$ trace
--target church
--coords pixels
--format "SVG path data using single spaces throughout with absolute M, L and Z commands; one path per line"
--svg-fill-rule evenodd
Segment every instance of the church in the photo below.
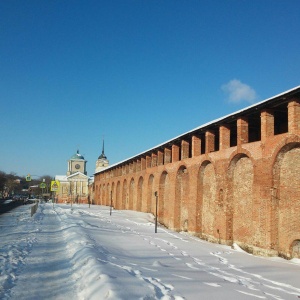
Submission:
M 90 198 L 91 203 L 93 203 L 93 177 L 89 177 L 87 174 L 86 167 L 87 162 L 83 156 L 79 153 L 79 149 L 68 161 L 68 167 L 66 175 L 56 175 L 55 180 L 60 182 L 58 190 L 56 194 L 57 201 L 60 203 L 78 203 L 76 204 L 84 203 L 88 203 Z M 109 166 L 109 162 L 104 152 L 104 139 L 103 141 L 102 152 L 98 158 L 96 164 L 95 173 L 99 172 Z
M 66 175 L 56 175 L 54 179 L 60 182 L 59 189 L 56 195 L 58 203 L 87 203 L 88 197 L 88 189 L 89 177 L 87 176 L 86 165 L 87 161 L 84 158 L 77 149 L 77 153 L 72 156 L 68 161 L 68 169 Z

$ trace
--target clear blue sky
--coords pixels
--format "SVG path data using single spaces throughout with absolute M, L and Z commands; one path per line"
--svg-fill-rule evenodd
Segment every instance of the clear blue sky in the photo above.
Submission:
M 101 154 L 103 134 L 105 139 L 105 153 L 112 164 L 135 155 L 203 124 L 300 85 L 300 0 L 294 0 L 231 0 L 225 1 L 140 0 L 80 1 L 1 0 L 0 5 L 0 129 L 0 170 L 8 173 L 46 175 L 64 175 L 67 170 L 67 161 L 78 149 L 87 159 L 88 176 L 93 174 L 97 157 Z

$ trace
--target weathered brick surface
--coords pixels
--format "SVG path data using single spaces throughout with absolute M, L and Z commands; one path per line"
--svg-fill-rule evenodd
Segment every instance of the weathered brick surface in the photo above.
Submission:
M 117 209 L 132 209 L 156 214 L 156 198 L 154 193 L 158 191 L 158 217 L 160 222 L 170 228 L 180 231 L 187 231 L 204 239 L 216 242 L 230 244 L 234 242 L 251 252 L 268 255 L 281 255 L 288 258 L 300 256 L 300 134 L 300 117 L 299 102 L 294 97 L 291 104 L 286 103 L 290 131 L 274 135 L 274 120 L 272 108 L 264 108 L 261 112 L 261 141 L 248 142 L 248 131 L 247 118 L 241 117 L 237 123 L 237 144 L 231 148 L 229 142 L 229 126 L 220 124 L 220 146 L 217 150 L 213 148 L 216 131 L 205 130 L 206 141 L 205 154 L 196 147 L 201 145 L 199 136 L 193 135 L 185 138 L 173 145 L 168 144 L 164 149 L 153 150 L 154 154 L 148 154 L 143 157 L 137 157 L 136 162 L 140 161 L 141 168 L 130 168 L 132 161 L 98 173 L 95 177 L 95 203 L 109 205 L 110 190 L 112 191 L 113 203 Z

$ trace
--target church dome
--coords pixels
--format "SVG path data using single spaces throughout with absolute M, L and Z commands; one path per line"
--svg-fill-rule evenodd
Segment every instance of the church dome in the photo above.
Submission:
M 72 160 L 84 160 L 84 158 L 80 153 L 79 155 L 79 150 L 77 150 L 77 153 L 72 156 L 71 159 Z

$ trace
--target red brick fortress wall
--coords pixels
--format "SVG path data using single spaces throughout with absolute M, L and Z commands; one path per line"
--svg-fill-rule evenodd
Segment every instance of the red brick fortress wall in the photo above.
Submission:
M 155 213 L 156 203 L 155 191 L 158 196 L 158 221 L 169 228 L 179 231 L 186 231 L 206 240 L 230 245 L 234 243 L 252 253 L 267 255 L 279 255 L 287 258 L 300 257 L 300 99 L 300 92 L 298 88 L 292 92 L 288 92 L 263 103 L 219 120 L 208 125 L 191 131 L 177 138 L 95 174 L 94 191 L 95 204 L 110 205 L 111 201 L 116 209 L 127 209 Z

